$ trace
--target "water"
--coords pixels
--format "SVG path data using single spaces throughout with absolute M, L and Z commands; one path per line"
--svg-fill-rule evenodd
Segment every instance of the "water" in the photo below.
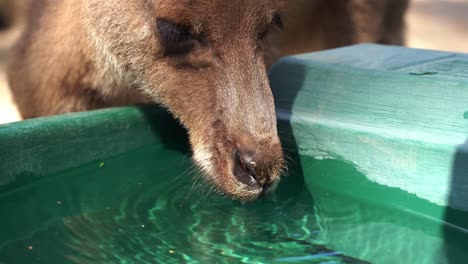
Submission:
M 426 249 L 440 250 L 444 241 L 433 231 L 437 226 L 412 215 L 382 210 L 370 205 L 331 193 L 324 189 L 315 189 L 313 198 L 306 188 L 302 178 L 294 174 L 282 182 L 274 195 L 253 203 L 244 204 L 211 194 L 207 186 L 194 179 L 190 159 L 170 150 L 150 146 L 109 160 L 98 161 L 70 171 L 38 179 L 32 175 L 25 175 L 19 181 L 28 183 L 19 188 L 0 189 L 0 263 L 242 263 L 430 263 Z M 394 262 L 401 259 L 420 260 L 416 262 Z M 426 229 L 418 229 L 414 223 L 424 224 Z M 404 240 L 410 243 L 397 243 Z
M 5 212 L 0 221 L 0 263 L 227 263 L 294 263 L 299 262 L 316 263 L 365 263 L 320 244 L 316 239 L 321 232 L 314 215 L 313 199 L 300 180 L 290 176 L 286 185 L 274 195 L 260 201 L 243 205 L 237 202 L 211 194 L 204 183 L 195 184 L 190 170 L 191 160 L 171 151 L 148 147 L 110 160 L 100 161 L 63 173 L 38 180 L 31 176 L 26 176 L 21 180 L 29 183 L 18 189 L 3 192 L 0 198 L 0 212 Z M 292 195 L 285 188 L 295 190 Z

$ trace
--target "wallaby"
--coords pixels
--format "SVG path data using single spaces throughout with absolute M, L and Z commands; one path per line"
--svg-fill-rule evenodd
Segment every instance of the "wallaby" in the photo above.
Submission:
M 252 200 L 274 189 L 280 177 L 280 172 L 283 167 L 283 154 L 277 132 L 274 102 L 267 77 L 267 67 L 281 54 L 326 48 L 366 41 L 401 44 L 403 40 L 403 14 L 406 1 L 392 0 L 176 0 L 33 0 L 25 32 L 14 51 L 8 72 L 10 85 L 21 114 L 26 118 L 144 102 L 155 102 L 164 105 L 187 128 L 195 162 L 201 169 L 206 177 L 219 191 L 242 201 Z M 296 45 L 287 41 L 289 28 L 296 32 L 301 29 L 311 37 L 299 36 L 306 42 Z M 302 23 L 295 21 L 295 17 L 306 20 Z

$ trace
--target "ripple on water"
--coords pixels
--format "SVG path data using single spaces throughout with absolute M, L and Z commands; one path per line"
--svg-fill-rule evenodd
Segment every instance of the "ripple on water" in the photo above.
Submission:
M 97 261 L 115 261 L 119 263 L 153 263 L 157 261 L 161 263 L 230 263 L 234 260 L 243 263 L 288 262 L 317 259 L 322 261 L 339 254 L 323 248 L 314 247 L 314 239 L 319 231 L 312 214 L 311 200 L 295 197 L 279 202 L 268 200 L 251 205 L 243 205 L 224 199 L 195 199 L 188 202 L 185 196 L 188 190 L 183 183 L 165 188 L 148 188 L 132 197 L 126 197 L 117 209 L 85 214 L 64 220 L 65 225 L 74 238 L 70 246 L 76 253 L 70 259 L 77 263 L 85 263 L 90 259 Z M 87 255 L 79 256 L 79 252 L 86 252 Z M 151 194 L 158 193 L 158 197 L 154 198 Z
M 203 187 L 192 190 L 192 180 L 185 172 L 190 165 L 189 161 L 170 153 L 159 153 L 154 150 L 147 150 L 104 162 L 106 166 L 99 166 L 100 162 L 62 175 L 52 177 L 43 184 L 39 184 L 24 190 L 28 197 L 37 193 L 44 193 L 47 185 L 47 195 L 34 197 L 34 204 L 48 205 L 30 216 L 31 225 L 42 227 L 27 231 L 19 238 L 0 245 L 0 262 L 13 260 L 25 263 L 198 263 L 366 263 L 327 248 L 319 237 L 323 229 L 318 223 L 312 198 L 298 177 L 290 177 L 273 196 L 245 205 L 221 197 L 202 194 Z M 145 155 L 153 155 L 159 161 L 157 166 L 143 162 Z M 49 215 L 47 222 L 37 226 L 37 215 Z M 12 228 L 20 230 L 29 224 L 21 226 L 12 224 Z M 15 199 L 15 195 L 24 195 L 18 192 L 8 199 Z M 55 213 L 49 212 L 53 204 Z

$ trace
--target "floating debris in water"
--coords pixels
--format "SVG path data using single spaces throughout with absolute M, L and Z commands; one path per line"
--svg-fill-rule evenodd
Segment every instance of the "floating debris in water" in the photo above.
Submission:
M 171 254 L 174 254 L 174 251 L 173 250 L 169 250 L 170 255 Z
M 32 246 L 28 246 L 28 250 L 32 250 L 34 248 Z
M 105 166 L 105 163 L 104 162 L 100 162 L 99 167 L 101 168 Z
M 60 205 L 62 204 L 62 201 L 58 200 L 60 201 L 57 201 L 57 204 Z

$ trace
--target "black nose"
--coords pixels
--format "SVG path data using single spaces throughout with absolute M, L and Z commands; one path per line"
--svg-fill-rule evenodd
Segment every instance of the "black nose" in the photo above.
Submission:
M 234 175 L 239 181 L 251 187 L 256 188 L 263 187 L 266 183 L 269 176 L 262 167 L 255 159 L 255 155 L 254 152 L 244 151 L 245 152 L 237 151 L 236 150 L 235 154 Z

